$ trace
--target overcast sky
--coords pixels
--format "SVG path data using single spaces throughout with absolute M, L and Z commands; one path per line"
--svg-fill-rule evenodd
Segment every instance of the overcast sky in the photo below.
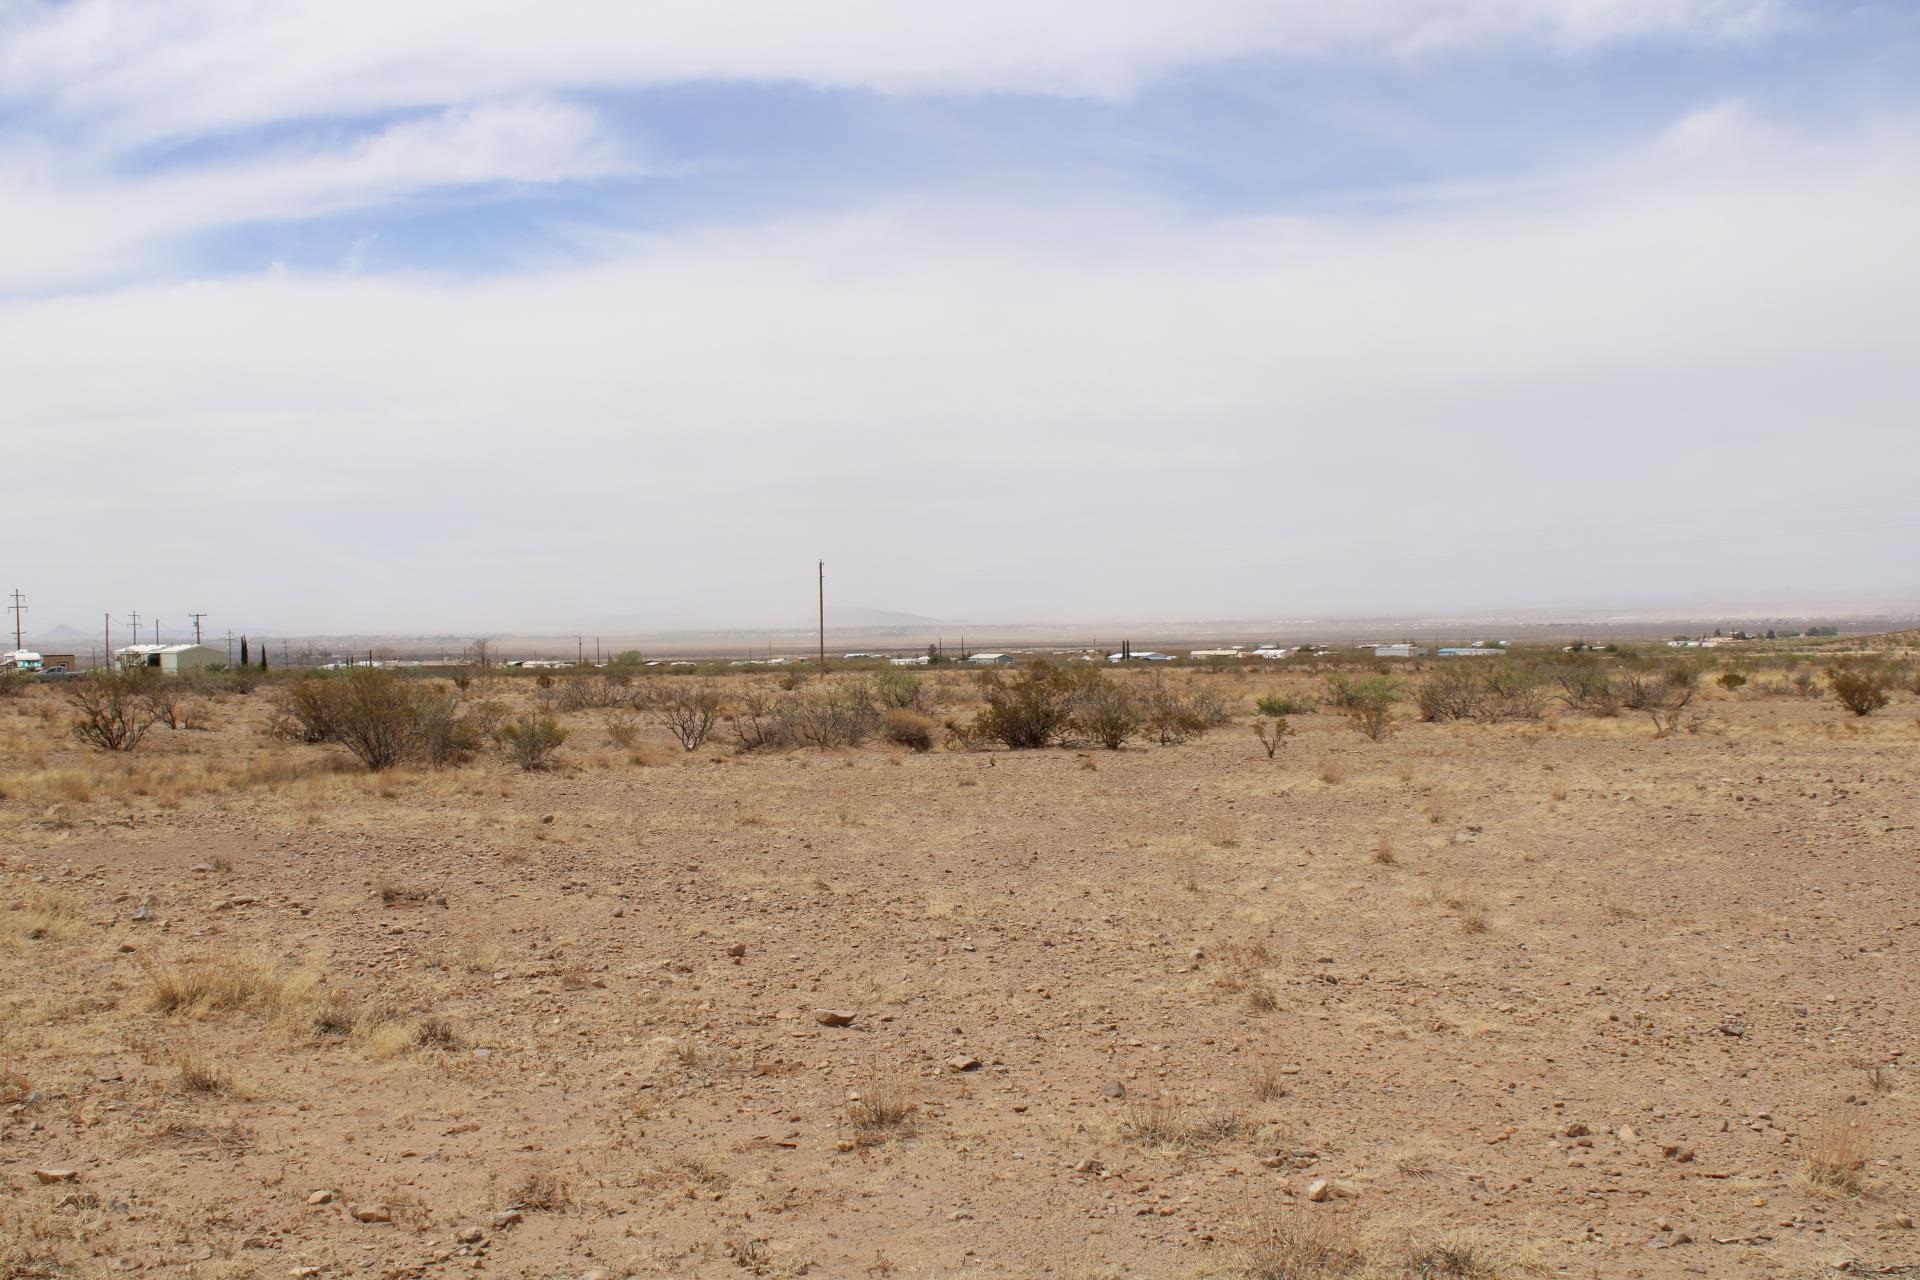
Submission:
M 6 581 L 32 599 L 31 629 L 127 614 L 292 631 L 568 629 L 607 618 L 782 623 L 811 615 L 813 561 L 826 558 L 835 601 L 963 620 L 1275 618 L 1542 605 L 1920 598 L 1920 6 L 1901 0 L 497 0 L 0 0 L 0 393 Z

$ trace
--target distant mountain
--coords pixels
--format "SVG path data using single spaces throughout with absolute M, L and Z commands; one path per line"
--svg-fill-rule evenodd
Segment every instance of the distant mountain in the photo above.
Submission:
M 852 606 L 829 606 L 826 619 L 829 630 L 837 628 L 913 628 L 941 625 L 947 620 L 904 612 Z
M 62 623 L 45 632 L 28 637 L 28 642 L 31 647 L 50 649 L 63 649 L 87 644 L 97 639 L 100 633 L 87 633 Z

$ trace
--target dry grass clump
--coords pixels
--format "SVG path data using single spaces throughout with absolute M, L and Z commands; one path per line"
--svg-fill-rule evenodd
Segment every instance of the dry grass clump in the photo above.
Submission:
M 0 1201 L 0 1277 L 4 1280 L 35 1280 L 72 1274 L 66 1264 L 70 1259 L 69 1246 L 77 1245 L 86 1235 L 86 1224 L 76 1215 L 56 1214 L 43 1206 Z
M 1488 909 L 1484 903 L 1457 886 L 1443 886 L 1437 890 L 1422 895 L 1425 901 L 1442 909 L 1455 916 L 1464 932 L 1475 934 L 1487 932 L 1492 925 Z
M 1319 765 L 1317 775 L 1321 782 L 1330 786 L 1345 782 L 1349 775 L 1346 766 L 1339 761 L 1332 758 L 1323 758 Z
M 1239 1244 L 1226 1249 L 1203 1273 L 1221 1280 L 1506 1280 L 1534 1269 L 1469 1236 L 1452 1234 L 1437 1241 L 1421 1241 L 1395 1231 L 1372 1227 L 1351 1217 L 1318 1212 L 1298 1212 L 1259 1227 Z
M 1395 835 L 1392 831 L 1383 830 L 1377 835 L 1371 859 L 1375 863 L 1388 866 L 1396 865 L 1397 860 Z
M 1835 1199 L 1865 1195 L 1873 1188 L 1864 1172 L 1869 1146 L 1864 1124 L 1857 1118 L 1831 1115 L 1823 1120 L 1810 1142 L 1803 1143 L 1803 1162 L 1794 1178 L 1794 1187 L 1806 1194 L 1823 1199 Z
M 508 1197 L 514 1206 L 527 1211 L 550 1212 L 562 1212 L 573 1206 L 575 1199 L 571 1182 L 564 1174 L 550 1170 L 529 1172 L 515 1187 Z
M 190 1050 L 182 1053 L 176 1061 L 176 1077 L 181 1089 L 190 1094 L 210 1094 L 224 1091 L 231 1087 L 232 1077 L 216 1065 Z
M 1210 845 L 1217 848 L 1228 849 L 1238 847 L 1239 842 L 1238 834 L 1232 822 L 1224 818 L 1216 818 L 1208 824 L 1206 839 Z
M 1289 1089 L 1282 1074 L 1269 1063 L 1262 1063 L 1254 1072 L 1251 1083 L 1251 1093 L 1256 1101 L 1265 1102 L 1275 1101 L 1288 1095 Z
M 413 884 L 384 883 L 378 887 L 376 894 L 382 904 L 389 907 L 419 905 L 434 902 L 444 905 L 444 897 L 427 887 Z
M 212 1012 L 235 1010 L 252 1012 L 267 1016 L 282 1016 L 303 1011 L 315 1001 L 318 976 L 305 971 L 277 969 L 248 958 L 192 958 L 178 963 L 147 961 L 144 966 L 148 982 L 148 1003 L 157 1012 L 196 1019 Z
M 860 1145 L 876 1145 L 889 1139 L 909 1137 L 915 1130 L 918 1102 L 912 1081 L 897 1072 L 873 1071 L 849 1106 L 849 1121 L 856 1140 Z
M 1132 1101 L 1123 1109 L 1117 1126 L 1121 1139 L 1152 1150 L 1183 1152 L 1210 1151 L 1251 1131 L 1248 1122 L 1237 1110 L 1199 1107 L 1174 1097 L 1164 1096 L 1156 1099 Z
M 66 939 L 77 932 L 84 923 L 80 901 L 71 895 L 52 890 L 34 889 L 14 900 L 0 921 L 0 937 L 11 943 L 29 941 Z

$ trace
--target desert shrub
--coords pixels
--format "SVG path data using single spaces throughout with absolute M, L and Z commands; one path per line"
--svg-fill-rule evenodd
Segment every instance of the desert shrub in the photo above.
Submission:
M 1880 667 L 1863 665 L 1838 665 L 1829 667 L 1826 672 L 1829 685 L 1834 697 L 1846 710 L 1859 717 L 1864 717 L 1886 706 L 1891 698 L 1887 673 Z
M 524 771 L 535 771 L 551 767 L 555 753 L 567 738 L 569 732 L 550 716 L 530 716 L 523 716 L 500 727 L 494 735 L 509 758 Z
M 329 740 L 346 748 L 370 770 L 381 771 L 398 765 L 417 749 L 423 733 L 431 699 L 420 686 L 388 670 L 364 666 L 323 683 L 330 722 Z
M 1070 730 L 1077 699 L 1086 686 L 1106 679 L 1102 673 L 1088 669 L 1074 669 L 1043 661 L 1031 664 L 1009 679 L 993 671 L 982 672 L 979 678 L 980 693 L 987 705 L 972 726 L 979 737 L 1015 749 L 1042 748 L 1056 743 Z
M 752 692 L 743 697 L 740 709 L 730 718 L 739 751 L 746 752 L 783 749 L 793 743 L 787 720 L 781 715 L 777 700 L 764 693 Z
M 1356 692 L 1353 678 L 1342 672 L 1334 672 L 1325 677 L 1326 702 L 1338 710 L 1351 711 L 1357 706 L 1359 696 Z
M 76 714 L 71 730 L 78 739 L 100 750 L 133 751 L 151 728 L 162 715 L 153 696 L 154 678 L 141 672 L 101 670 L 66 685 L 67 698 Z
M 916 752 L 926 752 L 932 749 L 935 724 L 930 718 L 917 711 L 904 707 L 894 707 L 885 712 L 884 719 L 885 736 L 896 745 L 905 746 Z
M 423 695 L 420 701 L 419 749 L 423 759 L 435 769 L 465 763 L 481 748 L 492 727 L 476 718 L 460 714 L 461 698 L 455 694 Z
M 872 685 L 874 699 L 883 708 L 894 708 L 925 712 L 929 703 L 928 693 L 919 677 L 908 670 L 889 668 L 874 674 Z
M 1199 699 L 1182 695 L 1156 674 L 1141 698 L 1142 720 L 1147 732 L 1162 745 L 1176 745 L 1204 733 L 1211 725 L 1212 708 L 1201 703 Z
M 1370 740 L 1381 741 L 1392 732 L 1392 706 L 1402 698 L 1402 688 L 1392 677 L 1375 675 L 1351 682 L 1345 688 L 1350 701 L 1346 709 L 1349 718 L 1357 729 Z
M 720 719 L 723 702 L 719 691 L 709 680 L 687 683 L 673 683 L 655 691 L 645 699 L 646 710 L 653 720 L 668 730 L 687 752 L 695 751 L 705 742 Z
M 1554 679 L 1561 689 L 1560 698 L 1573 710 L 1604 717 L 1618 715 L 1621 693 L 1612 676 L 1599 659 L 1581 654 L 1554 666 Z
M 1269 760 L 1274 759 L 1284 741 L 1293 731 L 1287 719 L 1282 716 L 1257 719 L 1254 725 L 1254 733 L 1262 745 Z
M 1505 659 L 1498 659 L 1481 668 L 1482 683 L 1486 691 L 1486 719 L 1538 720 L 1543 712 L 1545 675 L 1535 667 Z
M 569 712 L 604 708 L 624 702 L 627 698 L 624 679 L 617 682 L 586 670 L 574 669 L 566 674 L 556 685 L 554 703 L 561 712 Z
M 795 693 L 778 704 L 778 713 L 791 740 L 802 745 L 825 749 L 857 747 L 873 737 L 881 728 L 881 713 L 874 705 L 864 684 L 850 682 L 839 684 L 829 684 Z
M 1730 692 L 1735 691 L 1745 686 L 1749 681 L 1747 676 L 1737 671 L 1725 671 L 1718 676 L 1717 683 L 1721 688 Z
M 25 692 L 26 680 L 12 672 L 0 672 L 0 701 L 19 697 Z
M 1212 688 L 1205 688 L 1189 696 L 1188 705 L 1191 712 L 1200 722 L 1203 730 L 1222 727 L 1232 722 L 1235 712 L 1233 701 Z
M 622 750 L 632 748 L 639 739 L 639 720 L 632 711 L 620 707 L 607 710 L 603 717 L 603 724 L 609 740 Z
M 1276 717 L 1284 717 L 1310 713 L 1313 709 L 1312 704 L 1304 700 L 1288 695 L 1265 695 L 1256 700 L 1256 710 L 1261 716 Z
M 1414 696 L 1420 719 L 1429 722 L 1441 722 L 1479 718 L 1485 710 L 1487 690 L 1479 672 L 1463 666 L 1441 666 L 1415 690 Z
M 1139 702 L 1128 691 L 1103 677 L 1097 681 L 1085 682 L 1075 695 L 1072 704 L 1069 731 L 1074 738 L 1094 743 L 1110 750 L 1118 750 L 1140 730 L 1142 716 Z
M 324 743 L 332 738 L 334 702 L 329 677 L 306 672 L 281 688 L 277 696 L 275 710 L 269 726 L 279 736 L 309 744 Z
M 1812 697 L 1817 695 L 1818 689 L 1816 676 L 1812 669 L 1807 667 L 1796 667 L 1790 676 L 1789 682 L 1796 693 L 1803 697 Z

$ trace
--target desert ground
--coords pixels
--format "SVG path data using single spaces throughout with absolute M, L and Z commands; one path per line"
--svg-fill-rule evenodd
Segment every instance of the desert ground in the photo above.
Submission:
M 1659 736 L 1647 715 L 1422 724 L 1402 705 L 1390 737 L 1372 742 L 1331 708 L 1299 714 L 1271 760 L 1252 732 L 1256 695 L 1319 690 L 1315 671 L 1178 676 L 1219 689 L 1236 719 L 1181 745 L 1031 750 L 734 750 L 724 726 L 692 753 L 650 723 L 620 746 L 599 711 L 569 712 L 555 768 L 525 773 L 492 750 L 457 768 L 365 771 L 338 747 L 272 736 L 273 687 L 213 694 L 130 753 L 93 751 L 71 737 L 65 695 L 40 687 L 0 702 L 0 1276 L 997 1277 L 1383 1276 L 1780 1277 L 1920 1274 L 1920 1071 L 1920 700 L 1906 690 L 1869 718 L 1767 681 L 1703 692 L 1686 727 Z M 968 679 L 941 673 L 939 718 L 970 714 Z M 473 693 L 528 705 L 532 682 L 494 678 Z

